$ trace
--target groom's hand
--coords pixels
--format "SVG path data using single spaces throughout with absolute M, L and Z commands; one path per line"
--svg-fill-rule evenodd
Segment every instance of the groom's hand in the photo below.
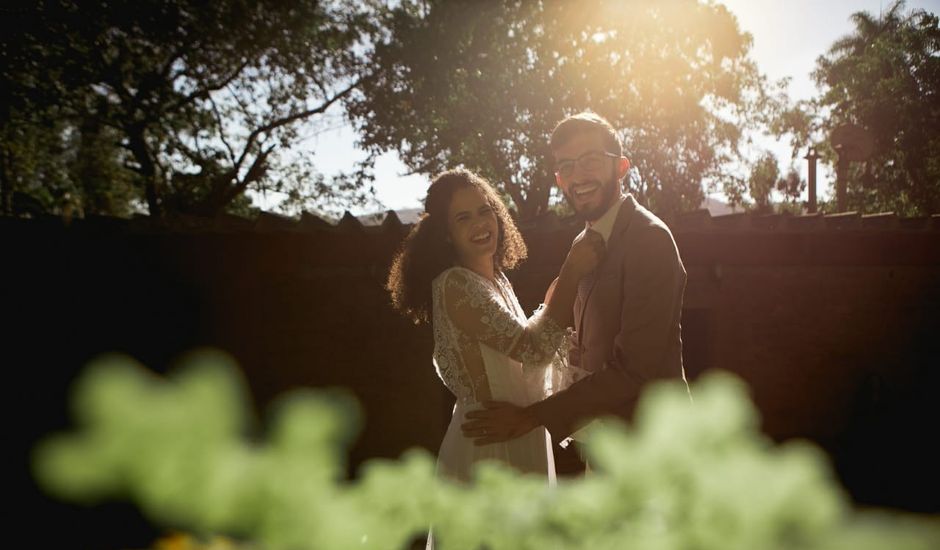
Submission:
M 507 441 L 522 436 L 538 426 L 539 422 L 527 408 L 517 406 L 507 402 L 495 401 L 487 401 L 483 403 L 485 409 L 465 413 L 465 421 L 461 426 L 464 436 L 473 439 L 474 445 L 479 446 Z

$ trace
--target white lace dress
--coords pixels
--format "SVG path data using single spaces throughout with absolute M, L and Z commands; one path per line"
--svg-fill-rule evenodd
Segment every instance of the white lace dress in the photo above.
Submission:
M 452 267 L 440 274 L 432 283 L 433 306 L 432 317 L 435 345 L 433 360 L 440 378 L 456 398 L 453 416 L 440 448 L 438 459 L 438 473 L 454 480 L 469 481 L 474 463 L 483 460 L 498 460 L 522 472 L 544 475 L 548 483 L 555 484 L 555 473 L 550 438 L 547 431 L 540 427 L 519 438 L 504 443 L 476 446 L 462 434 L 460 427 L 467 411 L 482 408 L 480 403 L 490 399 L 509 402 L 523 406 L 539 400 L 568 384 L 579 375 L 567 369 L 564 359 L 567 343 L 565 330 L 540 311 L 527 319 L 506 277 L 499 272 L 495 284 L 467 268 Z

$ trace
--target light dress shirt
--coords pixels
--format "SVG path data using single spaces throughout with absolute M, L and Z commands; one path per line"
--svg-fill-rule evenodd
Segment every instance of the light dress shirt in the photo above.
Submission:
M 608 209 L 601 217 L 594 221 L 585 223 L 585 230 L 591 229 L 600 233 L 603 238 L 606 246 L 608 242 L 621 207 L 626 198 L 624 195 L 620 195 L 617 201 L 612 205 Z

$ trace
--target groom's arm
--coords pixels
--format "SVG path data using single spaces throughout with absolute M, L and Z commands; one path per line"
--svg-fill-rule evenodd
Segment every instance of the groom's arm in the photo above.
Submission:
M 566 390 L 528 407 L 527 411 L 558 440 L 565 438 L 593 418 L 610 414 L 629 417 L 644 386 L 651 380 L 682 376 L 680 326 L 681 307 L 686 275 L 671 234 L 664 226 L 650 225 L 639 238 L 638 249 L 627 256 L 632 276 L 625 276 L 620 316 L 620 330 L 615 339 L 611 356 L 604 365 L 581 365 L 595 372 Z

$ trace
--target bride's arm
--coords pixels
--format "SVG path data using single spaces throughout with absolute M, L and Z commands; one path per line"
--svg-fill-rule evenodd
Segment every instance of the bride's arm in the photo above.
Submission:
M 557 276 L 550 284 L 547 290 L 544 298 L 542 303 L 547 303 L 550 299 L 553 293 L 555 287 L 558 281 Z
M 484 281 L 464 270 L 455 269 L 448 272 L 443 283 L 445 311 L 453 324 L 463 333 L 520 362 L 531 364 L 545 363 L 556 353 L 564 340 L 565 330 L 571 318 L 578 282 L 584 274 L 594 268 L 603 252 L 603 240 L 597 232 L 589 231 L 573 244 L 544 307 L 526 322 L 521 322 L 494 294 Z
M 525 364 L 545 363 L 562 346 L 565 336 L 565 327 L 557 323 L 555 319 L 545 314 L 545 308 L 527 320 L 520 319 L 503 304 L 485 282 L 463 270 L 453 270 L 447 274 L 443 282 L 443 299 L 446 314 L 455 328 L 464 335 Z
M 547 303 L 551 300 L 555 289 L 559 281 L 557 276 L 550 284 L 546 292 L 540 308 L 544 308 Z M 565 322 L 560 324 L 567 326 L 571 326 L 573 322 L 573 316 L 569 315 Z M 572 308 L 569 308 L 565 311 L 572 311 Z

